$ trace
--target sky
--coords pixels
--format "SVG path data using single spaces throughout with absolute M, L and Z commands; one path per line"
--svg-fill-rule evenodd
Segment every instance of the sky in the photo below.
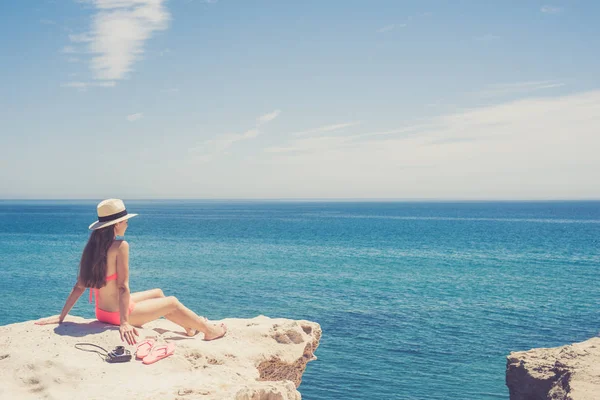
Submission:
M 32 0 L 0 2 L 0 199 L 336 199 L 525 200 L 600 199 L 600 1 L 558 0 L 550 2 L 529 0 L 483 1 L 317 0 Z

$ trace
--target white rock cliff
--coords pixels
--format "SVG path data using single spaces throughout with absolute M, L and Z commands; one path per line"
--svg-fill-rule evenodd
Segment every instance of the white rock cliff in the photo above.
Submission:
M 180 327 L 163 319 L 145 325 L 143 329 L 138 329 L 140 340 L 151 336 L 159 342 L 175 342 L 176 346 L 175 354 L 150 365 L 145 365 L 133 358 L 130 362 L 115 364 L 106 363 L 98 354 L 77 350 L 74 345 L 81 342 L 93 343 L 109 350 L 122 344 L 117 327 L 78 317 L 69 316 L 63 324 L 39 326 L 30 321 L 0 327 L 0 399 L 168 399 L 186 400 L 199 399 L 272 400 L 301 399 L 298 389 L 307 363 L 315 358 L 314 353 L 319 344 L 321 329 L 317 322 L 276 319 L 260 316 L 250 319 L 228 319 L 212 322 L 225 322 L 229 331 L 224 338 L 213 341 L 202 341 L 202 334 L 192 338 L 187 337 Z M 135 346 L 125 346 L 133 355 Z

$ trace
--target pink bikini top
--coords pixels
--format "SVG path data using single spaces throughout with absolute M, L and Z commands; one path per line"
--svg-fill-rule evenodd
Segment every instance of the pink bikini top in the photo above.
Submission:
M 89 302 L 92 303 L 92 294 L 95 290 L 96 305 L 97 303 L 98 293 L 98 289 L 94 288 L 90 288 L 90 291 Z M 107 277 L 106 279 L 107 283 L 109 281 L 116 280 L 117 278 L 117 273 L 115 273 Z

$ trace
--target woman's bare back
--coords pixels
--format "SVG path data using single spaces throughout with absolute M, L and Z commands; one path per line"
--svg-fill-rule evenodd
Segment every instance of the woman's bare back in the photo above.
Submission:
M 115 280 L 108 281 L 104 287 L 99 289 L 98 303 L 98 307 L 102 310 L 109 312 L 115 312 L 119 311 L 119 292 L 116 278 Z M 115 240 L 108 249 L 107 254 L 107 277 L 117 273 L 117 260 L 119 247 L 123 244 L 124 240 Z

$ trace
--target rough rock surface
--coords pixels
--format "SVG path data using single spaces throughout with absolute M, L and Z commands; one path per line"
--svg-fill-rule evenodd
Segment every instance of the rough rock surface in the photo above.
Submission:
M 506 381 L 509 391 L 511 400 L 596 400 L 600 399 L 600 338 L 593 338 L 583 342 L 555 348 L 541 348 L 518 352 L 511 352 L 507 359 Z
M 285 319 L 273 319 L 263 316 L 250 319 L 228 319 L 213 322 L 225 322 L 229 331 L 224 338 L 213 341 L 202 341 L 202 334 L 192 338 L 187 337 L 180 327 L 163 319 L 145 325 L 143 329 L 138 329 L 140 339 L 153 336 L 159 343 L 172 342 L 177 343 L 174 355 L 147 366 L 133 358 L 129 363 L 107 364 L 98 354 L 79 350 L 74 347 L 75 343 L 86 342 L 96 344 L 109 350 L 122 344 L 117 327 L 78 317 L 69 316 L 63 324 L 39 326 L 30 321 L 0 327 L 0 399 L 170 399 L 185 400 L 200 399 L 277 400 L 300 399 L 301 395 L 297 390 L 307 363 L 315 358 L 314 353 L 319 344 L 321 329 L 318 323 Z M 127 349 L 135 354 L 135 347 L 125 345 Z

